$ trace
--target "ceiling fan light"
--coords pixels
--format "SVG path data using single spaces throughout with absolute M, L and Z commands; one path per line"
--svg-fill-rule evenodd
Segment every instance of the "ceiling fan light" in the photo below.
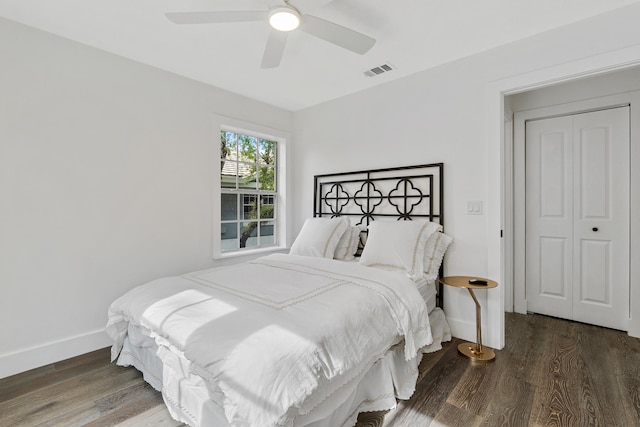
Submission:
M 269 22 L 272 28 L 281 31 L 291 31 L 295 29 L 299 26 L 300 22 L 300 15 L 298 11 L 291 7 L 283 6 L 272 9 L 269 15 Z

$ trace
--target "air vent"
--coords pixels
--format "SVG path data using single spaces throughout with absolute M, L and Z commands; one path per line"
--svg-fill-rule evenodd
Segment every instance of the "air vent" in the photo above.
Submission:
M 369 77 L 374 77 L 384 73 L 387 72 L 391 71 L 395 69 L 395 67 L 388 63 L 378 66 L 364 72 L 365 75 Z

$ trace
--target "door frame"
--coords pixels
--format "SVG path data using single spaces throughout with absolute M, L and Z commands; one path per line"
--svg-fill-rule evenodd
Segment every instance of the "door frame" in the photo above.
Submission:
M 507 273 L 509 269 L 514 263 L 514 256 L 513 239 L 509 238 L 504 238 L 504 236 L 513 236 L 513 201 L 512 197 L 513 193 L 513 162 L 513 150 L 514 112 L 509 108 L 505 107 L 504 120 L 503 149 L 501 153 L 501 162 L 503 166 L 501 181 L 501 192 L 503 196 L 501 200 L 501 209 L 504 216 L 501 227 L 501 236 L 502 240 L 501 249 L 501 258 L 503 263 L 502 280 L 504 280 L 508 277 Z M 514 302 L 513 287 L 510 280 L 505 282 L 503 287 L 504 301 L 504 311 L 509 312 L 514 312 Z
M 513 174 L 513 245 L 514 249 L 513 260 L 513 283 L 514 311 L 523 314 L 527 314 L 527 306 L 525 284 L 525 245 L 526 241 L 525 224 L 525 124 L 527 120 L 555 117 L 630 105 L 630 165 L 637 164 L 640 159 L 640 90 L 626 93 L 595 98 L 558 105 L 534 109 L 515 113 L 514 118 L 514 129 L 512 166 Z M 638 289 L 634 289 L 633 284 L 638 276 L 638 270 L 634 271 L 634 260 L 638 260 L 638 238 L 640 234 L 635 225 L 630 221 L 630 287 L 629 308 L 630 318 L 628 334 L 634 336 L 640 336 L 640 316 L 634 316 L 634 312 L 640 315 L 640 301 L 634 305 L 632 296 L 637 294 Z M 640 189 L 640 173 L 636 172 L 631 167 L 630 174 L 630 218 L 638 217 L 640 213 L 640 203 L 632 197 L 634 190 Z

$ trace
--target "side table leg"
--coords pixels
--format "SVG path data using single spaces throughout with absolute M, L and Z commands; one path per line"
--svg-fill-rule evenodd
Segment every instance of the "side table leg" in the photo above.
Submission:
M 484 348 L 482 344 L 481 317 L 481 307 L 472 289 L 471 288 L 467 288 L 476 306 L 476 343 L 463 343 L 458 346 L 459 353 L 473 361 L 482 362 L 491 362 L 495 360 L 495 355 L 494 351 L 488 348 Z
M 476 308 L 476 348 L 472 351 L 477 354 L 482 354 L 483 352 L 482 340 L 481 321 L 481 307 L 475 295 L 475 294 L 471 288 L 467 288 L 470 294 L 474 301 Z

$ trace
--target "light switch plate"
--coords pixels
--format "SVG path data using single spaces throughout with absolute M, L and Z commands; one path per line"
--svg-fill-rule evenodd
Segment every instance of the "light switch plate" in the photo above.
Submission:
M 482 201 L 467 201 L 467 206 L 466 213 L 469 215 L 480 215 L 483 213 L 482 210 Z

